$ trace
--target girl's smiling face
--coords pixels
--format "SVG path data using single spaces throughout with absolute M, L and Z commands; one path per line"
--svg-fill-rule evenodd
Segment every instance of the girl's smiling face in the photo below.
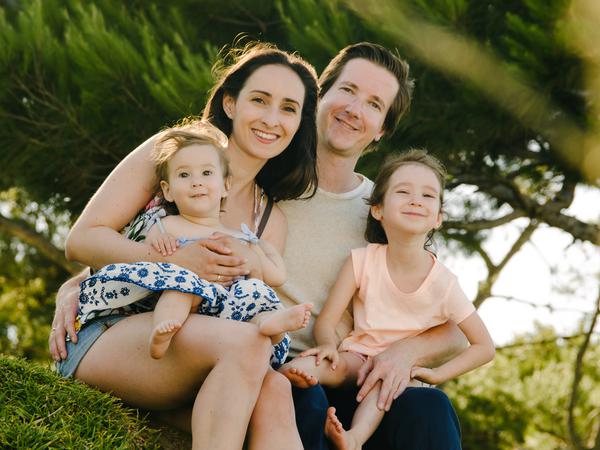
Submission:
M 393 230 L 405 233 L 426 235 L 429 231 L 440 227 L 442 222 L 441 201 L 441 185 L 434 171 L 424 165 L 416 163 L 410 163 L 398 167 L 389 179 L 382 205 L 372 205 L 371 210 L 373 217 L 381 222 L 386 234 Z
M 305 93 L 305 88 L 299 76 L 289 68 L 282 65 L 270 64 L 258 68 L 247 80 L 236 98 L 225 95 L 223 101 L 223 107 L 228 117 L 232 120 L 233 128 L 230 137 L 230 148 L 236 148 L 250 156 L 265 161 L 278 155 L 286 149 L 300 126 Z

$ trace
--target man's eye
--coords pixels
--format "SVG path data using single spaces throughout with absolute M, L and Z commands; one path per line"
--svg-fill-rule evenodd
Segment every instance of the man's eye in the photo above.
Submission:
M 340 89 L 341 90 L 348 93 L 352 93 L 353 92 L 352 89 L 346 86 L 341 86 Z
M 370 104 L 369 105 L 375 109 L 379 111 L 382 109 L 379 103 L 372 101 L 368 103 Z

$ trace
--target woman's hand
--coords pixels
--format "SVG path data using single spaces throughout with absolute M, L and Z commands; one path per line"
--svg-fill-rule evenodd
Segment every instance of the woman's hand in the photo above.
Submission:
M 52 323 L 52 329 L 49 338 L 49 347 L 51 355 L 54 361 L 60 361 L 66 359 L 67 354 L 65 337 L 68 335 L 73 343 L 77 343 L 77 335 L 75 329 L 75 322 L 79 301 L 79 284 L 90 274 L 87 268 L 79 274 L 65 282 L 59 289 L 57 293 L 55 313 Z
M 306 350 L 299 354 L 300 357 L 309 356 L 316 356 L 315 365 L 320 365 L 321 361 L 328 358 L 331 362 L 331 369 L 335 370 L 339 361 L 339 354 L 335 345 L 331 344 L 324 344 L 313 348 Z
M 231 282 L 237 278 L 243 276 L 248 275 L 249 271 L 246 257 L 238 253 L 236 248 L 226 239 L 211 239 L 197 241 L 179 248 L 174 254 L 166 258 L 167 261 L 185 268 L 192 271 L 202 278 L 210 282 L 218 282 L 228 286 Z

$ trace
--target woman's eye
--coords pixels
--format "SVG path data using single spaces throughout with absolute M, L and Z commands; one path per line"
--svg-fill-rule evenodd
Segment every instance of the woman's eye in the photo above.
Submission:
M 260 97 L 255 97 L 251 99 L 251 101 L 259 104 L 265 104 L 265 101 Z
M 283 109 L 286 112 L 292 113 L 296 113 L 296 108 L 292 106 L 284 106 Z

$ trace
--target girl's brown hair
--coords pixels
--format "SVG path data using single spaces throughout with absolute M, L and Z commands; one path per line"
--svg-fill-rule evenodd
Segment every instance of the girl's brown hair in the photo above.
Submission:
M 370 206 L 382 205 L 389 186 L 389 181 L 394 172 L 400 167 L 407 165 L 411 165 L 418 164 L 427 167 L 433 171 L 440 184 L 440 211 L 442 210 L 444 189 L 447 172 L 443 164 L 435 157 L 427 153 L 427 151 L 422 149 L 411 149 L 392 157 L 385 162 L 375 180 L 374 187 L 371 195 L 367 202 Z M 388 243 L 387 237 L 381 223 L 369 212 L 365 234 L 365 238 L 368 242 L 386 244 Z M 431 229 L 427 235 L 427 239 L 425 243 L 425 248 L 428 249 L 433 243 L 433 235 L 435 230 Z

